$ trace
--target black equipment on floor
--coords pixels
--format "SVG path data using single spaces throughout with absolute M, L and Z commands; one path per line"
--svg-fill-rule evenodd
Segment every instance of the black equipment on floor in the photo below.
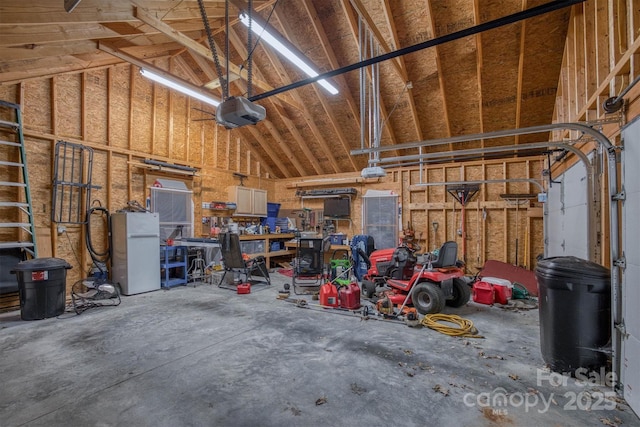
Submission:
M 257 281 L 252 276 L 260 276 L 265 279 L 260 281 L 269 285 L 271 284 L 265 256 L 257 256 L 251 259 L 244 259 L 241 249 L 239 235 L 234 233 L 220 233 L 219 240 L 221 247 L 221 254 L 224 265 L 224 273 L 218 286 L 222 288 L 226 288 L 236 290 L 238 284 L 249 282 L 251 283 Z M 233 287 L 227 286 L 224 279 L 228 272 L 234 275 Z M 236 281 L 236 273 L 240 278 Z M 243 275 L 245 280 L 241 279 Z
M 296 257 L 294 261 L 292 281 L 294 293 L 298 294 L 298 288 L 311 288 L 312 291 L 316 291 L 322 283 L 324 276 L 324 254 L 325 246 L 330 247 L 330 240 L 321 238 L 299 238 L 296 247 Z

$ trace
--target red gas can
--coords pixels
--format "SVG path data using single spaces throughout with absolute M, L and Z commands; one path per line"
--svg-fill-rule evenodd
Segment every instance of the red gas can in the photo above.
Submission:
M 338 299 L 338 291 L 335 285 L 331 283 L 327 282 L 320 287 L 319 298 L 320 305 L 327 307 L 338 307 L 339 302 Z
M 509 300 L 512 296 L 512 290 L 513 284 L 508 280 L 499 278 L 491 277 L 483 277 L 481 280 L 484 282 L 491 284 L 494 290 L 494 294 L 495 302 L 503 305 L 507 305 Z
M 346 309 L 353 310 L 360 308 L 360 288 L 356 282 L 352 282 L 346 286 L 341 286 L 339 290 L 339 306 Z
M 473 301 L 481 304 L 492 305 L 495 301 L 494 291 L 493 286 L 489 283 L 485 282 L 481 280 L 474 283 L 472 289 Z
M 249 294 L 251 291 L 251 284 L 249 283 L 242 283 L 237 285 L 237 294 Z

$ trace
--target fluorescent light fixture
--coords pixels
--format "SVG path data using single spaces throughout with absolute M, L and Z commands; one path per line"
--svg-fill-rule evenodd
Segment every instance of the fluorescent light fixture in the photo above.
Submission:
M 205 91 L 198 87 L 185 82 L 182 82 L 166 73 L 161 73 L 142 68 L 140 71 L 141 75 L 163 85 L 211 105 L 217 107 L 221 101 L 207 94 Z
M 253 19 L 251 25 L 252 32 L 256 34 L 264 41 L 275 49 L 287 59 L 310 77 L 315 77 L 320 74 L 302 58 L 288 47 L 275 36 Z M 333 95 L 337 94 L 339 91 L 325 79 L 322 79 L 317 82 Z M 239 17 L 240 21 L 246 26 L 249 27 L 249 18 L 247 14 L 243 12 Z

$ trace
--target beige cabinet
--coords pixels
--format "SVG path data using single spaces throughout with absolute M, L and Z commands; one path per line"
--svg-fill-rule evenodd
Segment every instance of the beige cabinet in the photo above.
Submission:
M 245 215 L 267 217 L 267 190 L 256 189 L 240 186 L 233 186 L 229 188 L 229 200 L 236 202 L 236 210 L 234 215 L 238 216 Z
M 253 191 L 253 211 L 254 215 L 258 215 L 263 217 L 267 217 L 267 190 L 255 189 Z

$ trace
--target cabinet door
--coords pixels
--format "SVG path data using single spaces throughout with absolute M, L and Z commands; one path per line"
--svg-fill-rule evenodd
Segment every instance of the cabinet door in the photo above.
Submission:
M 267 190 L 255 189 L 253 191 L 253 214 L 262 216 L 267 217 Z
M 235 214 L 253 214 L 253 197 L 252 192 L 254 191 L 250 188 L 238 186 L 236 188 L 236 201 L 237 205 Z

